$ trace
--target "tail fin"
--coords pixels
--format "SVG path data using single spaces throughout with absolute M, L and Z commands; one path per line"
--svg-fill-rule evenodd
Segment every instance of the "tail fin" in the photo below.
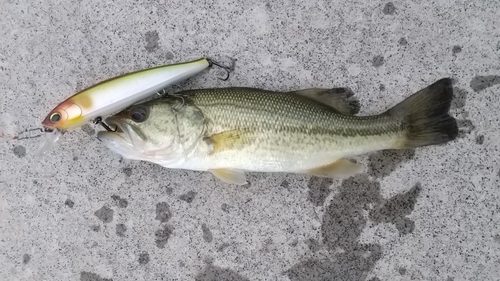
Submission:
M 458 128 L 456 120 L 448 114 L 453 96 L 452 82 L 450 78 L 444 78 L 417 92 L 385 113 L 402 121 L 405 134 L 403 139 L 398 143 L 396 148 L 413 148 L 423 146 L 445 143 L 455 139 L 458 134 Z

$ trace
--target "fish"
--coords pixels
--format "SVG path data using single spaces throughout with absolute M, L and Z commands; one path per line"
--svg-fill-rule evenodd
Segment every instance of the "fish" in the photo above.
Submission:
M 210 172 L 225 183 L 240 185 L 247 184 L 246 172 L 271 172 L 294 173 L 327 178 L 347 178 L 363 172 L 363 166 L 349 159 L 355 156 L 388 149 L 410 149 L 424 146 L 445 144 L 455 139 L 458 134 L 457 122 L 449 113 L 453 94 L 452 79 L 443 78 L 409 96 L 401 102 L 379 114 L 359 117 L 359 103 L 346 88 L 314 88 L 283 92 L 241 87 L 186 90 L 179 93 L 132 106 L 107 118 L 106 122 L 117 126 L 117 132 L 99 131 L 97 137 L 109 149 L 127 159 L 152 162 L 167 168 Z
M 115 77 L 98 83 L 73 95 L 59 104 L 47 114 L 42 123 L 45 129 L 50 130 L 70 130 L 81 126 L 98 117 L 110 115 L 118 112 L 140 101 L 153 95 L 157 92 L 169 86 L 182 81 L 197 74 L 212 65 L 212 60 L 205 58 L 195 60 L 181 63 L 166 65 L 140 70 Z

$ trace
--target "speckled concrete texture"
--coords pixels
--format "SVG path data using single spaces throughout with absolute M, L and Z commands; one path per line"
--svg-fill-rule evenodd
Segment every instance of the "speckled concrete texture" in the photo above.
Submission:
M 121 1 L 26 1 L 2 0 L 0 17 L 0 280 L 294 280 L 500 280 L 500 16 L 500 1 L 375 1 Z M 12 140 L 16 132 L 38 126 L 50 109 L 72 94 L 102 80 L 134 70 L 195 59 L 206 55 L 226 63 L 234 61 L 236 68 L 227 82 L 216 79 L 222 74 L 215 67 L 179 85 L 184 89 L 214 87 L 247 86 L 281 91 L 313 87 L 350 87 L 361 102 L 361 114 L 379 113 L 439 79 L 452 76 L 456 95 L 452 110 L 462 129 L 459 138 L 447 144 L 406 151 L 387 151 L 355 157 L 365 168 L 363 174 L 344 180 L 331 180 L 291 174 L 248 174 L 250 185 L 239 187 L 224 184 L 208 173 L 164 169 L 150 163 L 127 161 L 105 148 L 95 137 L 99 129 L 92 124 L 70 132 L 42 160 L 33 157 L 41 139 Z

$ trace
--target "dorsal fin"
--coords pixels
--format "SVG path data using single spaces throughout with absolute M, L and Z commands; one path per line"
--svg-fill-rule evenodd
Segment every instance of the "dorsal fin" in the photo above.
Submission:
M 358 113 L 360 109 L 360 104 L 358 100 L 354 97 L 354 93 L 349 88 L 346 87 L 342 88 L 334 88 L 328 89 L 314 88 L 306 89 L 290 92 L 290 93 L 299 95 L 316 100 L 333 108 L 342 114 L 347 115 L 353 115 Z

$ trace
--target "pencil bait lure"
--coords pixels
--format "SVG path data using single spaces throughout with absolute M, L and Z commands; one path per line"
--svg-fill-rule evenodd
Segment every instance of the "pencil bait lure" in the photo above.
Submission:
M 225 81 L 229 78 L 230 72 L 234 70 L 234 66 L 225 66 L 208 58 L 201 59 L 180 63 L 155 67 L 129 73 L 100 82 L 68 98 L 54 108 L 45 118 L 42 123 L 43 127 L 28 129 L 11 138 L 15 140 L 38 138 L 44 139 L 35 156 L 40 157 L 53 147 L 58 140 L 69 130 L 77 128 L 91 121 L 102 126 L 108 131 L 114 131 L 102 121 L 102 117 L 118 112 L 133 104 L 156 94 L 168 87 L 187 79 L 214 65 L 221 68 L 227 72 L 226 78 L 218 78 Z
M 46 128 L 52 129 L 69 130 L 79 127 L 98 117 L 112 114 L 122 110 L 129 106 L 150 96 L 167 87 L 180 82 L 199 73 L 209 67 L 215 65 L 225 69 L 228 73 L 232 68 L 223 66 L 218 63 L 206 58 L 196 60 L 182 63 L 161 66 L 142 70 L 129 73 L 106 80 L 92 86 L 70 97 L 55 107 L 45 118 L 41 124 Z

